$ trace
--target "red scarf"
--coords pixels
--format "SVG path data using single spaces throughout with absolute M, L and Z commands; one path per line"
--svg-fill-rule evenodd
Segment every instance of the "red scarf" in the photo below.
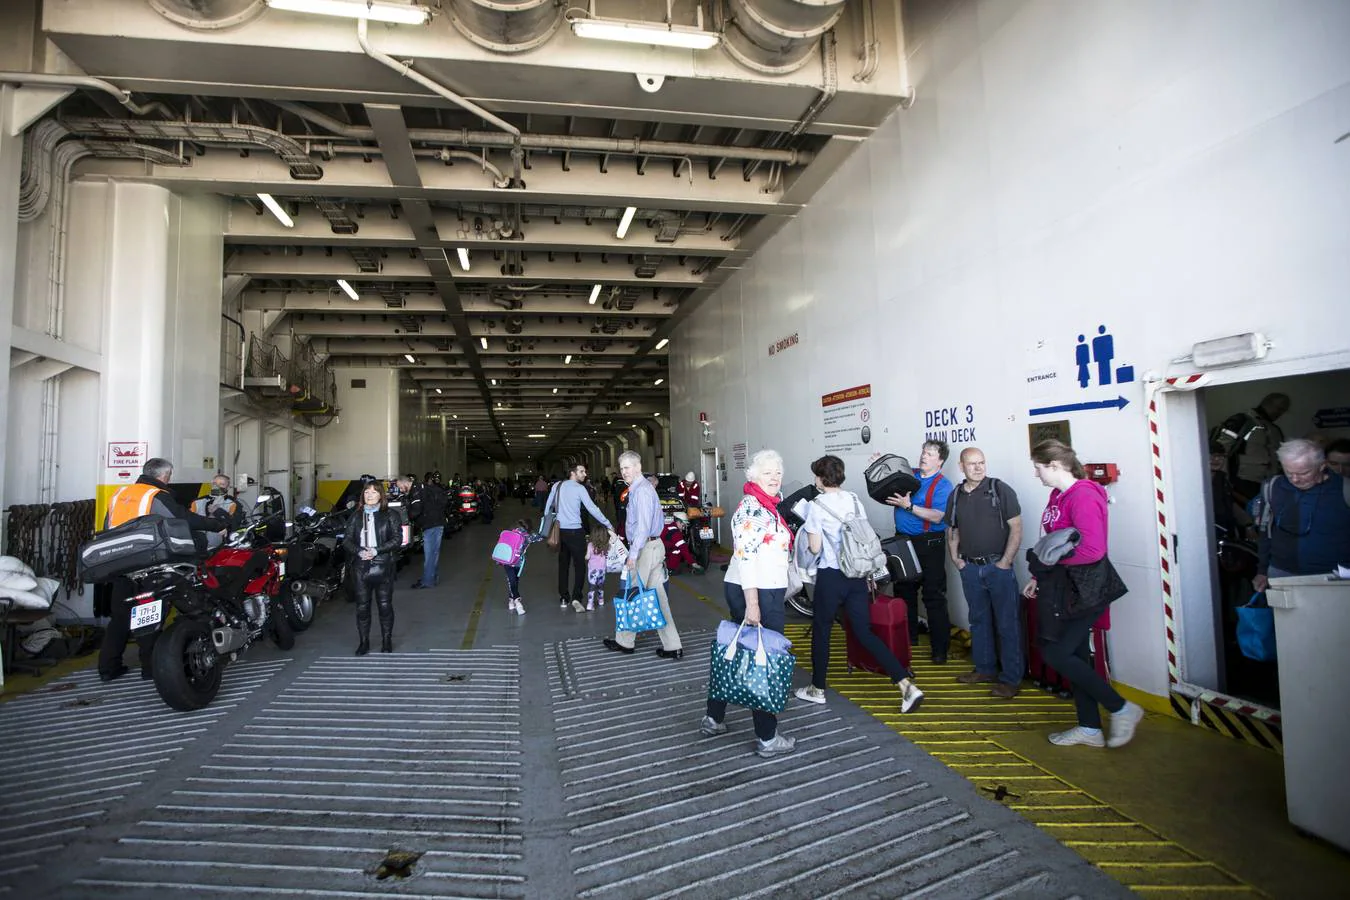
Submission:
M 752 497 L 765 509 L 774 515 L 785 530 L 791 531 L 785 519 L 778 510 L 778 499 L 770 495 L 756 483 L 749 481 L 744 484 L 744 493 Z

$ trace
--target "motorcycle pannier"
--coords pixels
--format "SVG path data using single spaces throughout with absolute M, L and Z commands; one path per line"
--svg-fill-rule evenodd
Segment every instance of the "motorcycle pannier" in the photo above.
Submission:
M 885 504 L 887 497 L 897 494 L 903 495 L 913 493 L 919 489 L 920 484 L 906 458 L 892 454 L 884 454 L 868 466 L 864 472 L 864 478 L 869 496 L 876 502 Z
M 198 551 L 186 520 L 148 515 L 101 533 L 80 550 L 81 577 L 86 582 L 100 582 L 140 569 L 163 563 L 191 561 Z

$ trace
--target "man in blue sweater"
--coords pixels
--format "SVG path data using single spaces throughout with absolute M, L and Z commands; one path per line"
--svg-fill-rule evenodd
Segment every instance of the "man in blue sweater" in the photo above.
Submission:
M 1256 591 L 1264 591 L 1273 577 L 1331 573 L 1339 566 L 1350 566 L 1350 495 L 1344 479 L 1328 470 L 1323 449 L 1311 441 L 1299 439 L 1280 444 L 1277 454 L 1283 473 L 1264 482 L 1260 494 L 1262 501 L 1257 517 L 1260 534 L 1258 545 L 1258 574 L 1252 581 Z

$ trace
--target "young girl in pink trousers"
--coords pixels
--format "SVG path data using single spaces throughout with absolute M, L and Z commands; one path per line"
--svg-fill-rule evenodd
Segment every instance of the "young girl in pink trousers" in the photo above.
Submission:
M 586 548 L 586 554 L 588 589 L 586 611 L 591 611 L 604 605 L 604 594 L 607 565 L 607 556 L 610 544 L 610 534 L 606 528 L 596 527 L 591 530 Z M 578 611 L 582 611 L 578 602 L 573 607 Z

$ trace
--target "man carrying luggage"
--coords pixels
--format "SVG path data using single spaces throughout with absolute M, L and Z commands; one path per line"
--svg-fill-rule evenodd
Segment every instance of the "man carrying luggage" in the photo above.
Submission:
M 993 683 L 990 695 L 1004 700 L 1016 697 L 1025 670 L 1020 593 L 1012 563 L 1021 544 L 1022 526 L 1016 491 L 995 477 L 987 477 L 985 455 L 976 447 L 966 447 L 960 455 L 960 466 L 966 478 L 953 493 L 946 515 L 949 554 L 960 575 L 969 610 L 974 670 L 955 677 L 960 684 Z
M 930 634 L 932 662 L 939 665 L 947 662 L 950 640 L 950 622 L 946 596 L 945 513 L 954 485 L 940 473 L 949 453 L 946 441 L 933 440 L 923 443 L 918 474 L 920 488 L 912 494 L 895 494 L 887 498 L 886 503 L 897 508 L 894 517 L 897 535 L 912 543 L 922 569 L 922 582 L 899 584 L 895 590 L 907 603 L 911 643 L 918 641 L 918 599 L 921 586 Z

